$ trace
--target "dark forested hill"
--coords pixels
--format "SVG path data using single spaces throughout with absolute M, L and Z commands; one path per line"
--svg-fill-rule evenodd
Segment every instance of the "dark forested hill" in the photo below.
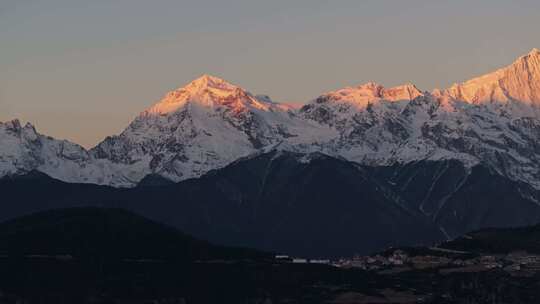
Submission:
M 464 244 L 458 240 L 453 248 L 472 251 L 465 253 L 437 248 L 392 249 L 404 259 L 401 263 L 391 262 L 389 257 L 378 255 L 371 260 L 387 259 L 388 263 L 369 264 L 374 269 L 364 270 L 360 268 L 309 263 L 298 264 L 275 260 L 267 253 L 253 250 L 218 246 L 191 237 L 173 228 L 159 224 L 124 210 L 88 207 L 45 211 L 0 223 L 0 303 L 57 304 L 85 303 L 104 304 L 118 303 L 131 304 L 152 303 L 203 304 L 218 303 L 421 303 L 432 304 L 469 303 L 505 303 L 512 304 L 537 303 L 539 275 L 537 268 L 487 267 L 491 263 L 500 263 L 491 256 L 483 256 L 480 252 L 491 254 L 501 250 L 526 250 L 538 248 L 538 228 L 485 230 L 469 234 L 465 239 L 472 242 Z M 404 249 L 410 256 L 403 258 Z M 360 261 L 368 257 L 358 257 Z
M 128 211 L 120 209 L 108 209 L 92 207 L 60 209 L 45 211 L 0 223 L 0 254 L 11 256 L 39 255 L 52 256 L 69 256 L 77 259 L 81 258 L 122 259 L 140 259 L 182 261 L 188 261 L 218 259 L 267 258 L 272 255 L 252 250 L 236 249 L 212 245 L 206 241 L 198 240 L 179 231 L 174 228 L 152 221 Z
M 222 169 L 213 171 L 200 178 L 173 184 L 150 177 L 139 188 L 121 189 L 85 184 L 70 184 L 57 181 L 37 172 L 27 175 L 0 180 L 2 199 L 0 219 L 6 219 L 45 209 L 79 206 L 121 207 L 174 227 L 195 236 L 218 244 L 239 246 L 313 257 L 343 256 L 374 252 L 393 246 L 430 244 L 480 228 L 531 225 L 540 221 L 540 207 L 536 202 L 539 194 L 529 186 L 510 180 L 481 166 L 466 169 L 458 162 L 420 162 L 402 166 L 380 167 L 369 167 L 321 154 L 301 154 L 286 152 L 273 151 L 237 161 Z

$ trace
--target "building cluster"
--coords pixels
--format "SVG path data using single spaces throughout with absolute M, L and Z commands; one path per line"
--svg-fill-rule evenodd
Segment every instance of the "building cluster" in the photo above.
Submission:
M 535 273 L 540 272 L 540 255 L 531 254 L 526 252 L 513 252 L 508 254 L 492 255 L 459 255 L 455 254 L 411 255 L 402 250 L 396 250 L 387 255 L 358 256 L 348 259 L 341 259 L 332 263 L 332 265 L 343 268 L 359 268 L 365 270 L 376 271 L 394 269 L 419 269 L 442 268 L 441 272 L 449 273 L 452 272 L 472 272 L 499 269 L 514 274 L 518 274 Z
M 327 259 L 311 259 L 295 257 L 291 257 L 287 255 L 276 255 L 275 258 L 276 261 L 284 263 L 303 264 L 325 264 L 330 265 L 331 261 Z
M 396 266 L 402 266 L 410 262 L 411 258 L 408 254 L 401 250 L 396 250 L 389 256 L 380 255 L 380 254 L 372 256 L 356 256 L 350 259 L 340 259 L 334 263 L 335 266 L 343 268 L 358 268 L 366 270 L 379 270 Z
M 526 252 L 522 251 L 513 252 L 505 256 L 505 260 L 506 264 L 504 269 L 509 272 L 522 272 L 535 273 L 540 272 L 540 255 L 530 254 Z

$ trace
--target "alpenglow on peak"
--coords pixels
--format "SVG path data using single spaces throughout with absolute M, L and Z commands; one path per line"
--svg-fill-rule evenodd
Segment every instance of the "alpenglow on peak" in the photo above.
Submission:
M 389 88 L 387 88 L 375 82 L 368 82 L 368 83 L 353 87 L 348 87 L 334 91 L 329 92 L 319 97 L 315 102 L 318 103 L 344 103 L 352 105 L 359 108 L 365 108 L 370 103 L 381 101 L 383 100 L 392 102 L 399 101 L 408 101 L 424 95 L 414 84 L 407 84 Z
M 444 91 L 449 96 L 455 99 L 476 104 L 502 103 L 515 102 L 533 105 L 540 106 L 540 51 L 535 48 L 527 54 L 520 57 L 510 65 L 493 72 L 470 80 L 463 83 L 456 84 Z
M 239 110 L 249 106 L 250 107 L 262 110 L 268 110 L 269 107 L 268 102 L 258 99 L 240 87 L 232 84 L 220 78 L 205 74 L 200 77 L 192 81 L 185 86 L 167 93 L 162 100 L 143 113 L 148 114 L 157 114 L 162 115 L 174 112 L 182 108 L 189 103 L 194 103 L 200 106 L 213 108 L 211 107 L 223 106 Z
M 540 50 L 534 49 L 506 67 L 445 90 L 425 92 L 410 84 L 387 88 L 375 83 L 347 87 L 323 94 L 299 109 L 272 102 L 268 96 L 255 95 L 218 77 L 204 75 L 168 93 L 158 102 L 133 120 L 121 134 L 110 136 L 89 151 L 69 142 L 51 139 L 34 132 L 32 127 L 24 128 L 16 121 L 0 125 L 0 176 L 37 170 L 64 181 L 95 183 L 131 187 L 151 173 L 176 181 L 198 177 L 212 170 L 220 168 L 243 157 L 271 149 L 287 150 L 304 153 L 321 152 L 367 165 L 386 165 L 424 160 L 457 160 L 469 167 L 479 163 L 486 164 L 498 172 L 503 172 L 513 180 L 522 181 L 540 189 L 540 153 L 538 149 L 540 121 Z
M 219 89 L 226 90 L 232 90 L 238 88 L 238 87 L 228 82 L 221 78 L 206 74 L 204 74 L 198 78 L 194 80 L 183 88 L 190 89 L 199 90 L 209 88 Z

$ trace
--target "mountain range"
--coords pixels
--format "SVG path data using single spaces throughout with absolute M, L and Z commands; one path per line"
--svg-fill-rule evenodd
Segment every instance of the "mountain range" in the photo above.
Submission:
M 65 140 L 58 140 L 39 133 L 30 123 L 23 125 L 17 120 L 0 123 L 0 191 L 4 202 L 0 208 L 0 219 L 7 219 L 45 209 L 84 206 L 100 206 L 125 208 L 217 244 L 240 246 L 307 256 L 341 256 L 379 251 L 390 246 L 428 244 L 454 238 L 476 229 L 533 225 L 540 221 L 540 51 L 535 49 L 509 66 L 444 90 L 422 91 L 412 84 L 389 88 L 373 83 L 328 92 L 301 107 L 293 107 L 274 102 L 268 96 L 256 95 L 216 77 L 205 75 L 168 94 L 160 101 L 137 116 L 121 134 L 108 137 L 90 150 Z
M 405 164 L 423 160 L 457 160 L 469 168 L 481 164 L 513 180 L 527 183 L 538 189 L 540 184 L 540 51 L 535 49 L 509 66 L 466 82 L 454 85 L 448 89 L 425 92 L 411 84 L 390 88 L 373 83 L 350 87 L 327 93 L 299 108 L 292 107 L 274 102 L 267 96 L 256 95 L 216 77 L 205 75 L 183 87 L 166 94 L 163 99 L 137 116 L 121 134 L 108 137 L 92 149 L 87 150 L 77 144 L 39 134 L 31 124 L 22 125 L 16 120 L 0 123 L 0 176 L 23 174 L 35 169 L 66 182 L 89 183 L 119 187 L 133 187 L 149 175 L 159 176 L 174 182 L 199 177 L 213 169 L 222 168 L 240 158 L 272 149 L 304 153 L 318 152 L 367 165 L 382 165 Z

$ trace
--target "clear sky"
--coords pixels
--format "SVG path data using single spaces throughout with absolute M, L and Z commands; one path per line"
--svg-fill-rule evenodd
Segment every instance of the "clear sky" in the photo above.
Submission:
M 276 101 L 305 102 L 326 91 L 373 80 L 387 86 L 410 82 L 425 90 L 447 86 L 508 64 L 534 47 L 540 48 L 540 0 L 375 0 L 192 0 L 0 0 L 0 121 L 16 118 L 34 123 L 40 132 L 59 138 L 66 138 L 90 148 L 107 135 L 119 133 L 137 114 L 161 98 L 167 91 L 181 86 L 204 73 L 221 77 L 254 93 L 271 95 Z

